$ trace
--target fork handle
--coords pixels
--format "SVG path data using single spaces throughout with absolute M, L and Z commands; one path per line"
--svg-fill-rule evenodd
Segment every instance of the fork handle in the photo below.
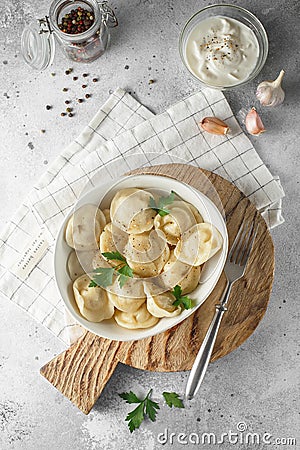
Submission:
M 204 378 L 211 356 L 221 322 L 224 313 L 227 309 L 225 305 L 226 305 L 231 289 L 231 283 L 228 283 L 226 288 L 221 299 L 220 304 L 216 305 L 216 311 L 212 321 L 206 334 L 203 342 L 197 355 L 192 368 L 188 379 L 186 389 L 185 396 L 189 401 L 196 395 Z

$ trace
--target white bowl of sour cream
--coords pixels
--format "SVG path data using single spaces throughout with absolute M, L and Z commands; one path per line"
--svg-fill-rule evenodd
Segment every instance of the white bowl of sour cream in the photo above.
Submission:
M 256 77 L 264 65 L 268 54 L 268 41 L 266 32 L 260 21 L 251 13 L 245 9 L 234 5 L 212 5 L 201 10 L 192 16 L 185 25 L 181 34 L 179 47 L 182 60 L 190 73 L 206 86 L 219 89 L 227 89 L 242 85 Z

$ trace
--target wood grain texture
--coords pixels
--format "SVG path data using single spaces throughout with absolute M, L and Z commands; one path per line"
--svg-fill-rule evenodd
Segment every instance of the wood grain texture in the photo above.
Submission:
M 110 341 L 88 332 L 65 352 L 53 359 L 41 369 L 41 374 L 86 414 L 91 410 L 119 361 L 137 368 L 155 371 L 177 371 L 190 369 L 214 314 L 215 308 L 225 287 L 226 280 L 223 274 L 212 293 L 200 308 L 187 319 L 164 333 L 139 341 L 124 342 Z M 224 315 L 211 359 L 213 361 L 233 351 L 250 336 L 258 325 L 266 310 L 272 286 L 274 271 L 274 250 L 272 240 L 265 222 L 253 204 L 233 185 L 221 177 L 208 171 L 191 166 L 180 164 L 169 164 L 140 169 L 131 173 L 146 173 L 156 175 L 163 175 L 183 181 L 207 195 L 225 215 L 227 224 L 230 246 L 244 218 L 255 221 L 259 226 L 257 237 L 243 278 L 236 282 L 232 290 L 227 311 Z

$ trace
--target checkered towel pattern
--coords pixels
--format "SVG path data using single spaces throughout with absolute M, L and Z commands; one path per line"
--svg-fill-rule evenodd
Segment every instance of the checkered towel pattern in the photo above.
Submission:
M 111 96 L 75 141 L 70 144 L 54 162 L 38 182 L 0 236 L 0 292 L 20 306 L 67 344 L 78 338 L 82 330 L 65 311 L 63 303 L 55 286 L 53 264 L 53 250 L 54 240 L 62 222 L 80 195 L 100 183 L 108 182 L 133 169 L 144 166 L 168 163 L 187 163 L 213 171 L 234 183 L 259 209 L 271 229 L 284 221 L 281 215 L 281 199 L 285 195 L 278 179 L 273 177 L 256 152 L 247 136 L 243 133 L 222 92 L 209 89 L 205 89 L 173 105 L 163 113 L 156 116 L 119 87 Z M 28 276 L 22 277 L 15 268 L 16 262 L 26 255 L 28 244 L 35 240 L 38 235 L 43 241 L 43 253 L 35 252 L 36 258 Z M 226 121 L 231 131 L 229 137 L 209 134 L 200 129 L 198 123 L 205 116 L 216 116 Z

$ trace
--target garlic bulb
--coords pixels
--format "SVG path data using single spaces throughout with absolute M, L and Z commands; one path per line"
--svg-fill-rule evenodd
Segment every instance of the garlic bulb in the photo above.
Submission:
M 258 85 L 257 92 L 256 90 L 256 95 L 260 102 L 264 106 L 276 106 L 281 104 L 284 100 L 285 94 L 281 86 L 282 79 L 285 73 L 282 69 L 279 75 L 276 80 L 272 81 L 264 81 Z
M 245 125 L 248 132 L 253 135 L 258 135 L 265 131 L 266 131 L 261 119 L 255 108 L 253 107 L 248 113 L 245 119 Z
M 215 117 L 205 117 L 200 123 L 201 127 L 207 132 L 212 134 L 225 135 L 227 134 L 229 130 L 229 126 L 223 121 L 222 120 Z

